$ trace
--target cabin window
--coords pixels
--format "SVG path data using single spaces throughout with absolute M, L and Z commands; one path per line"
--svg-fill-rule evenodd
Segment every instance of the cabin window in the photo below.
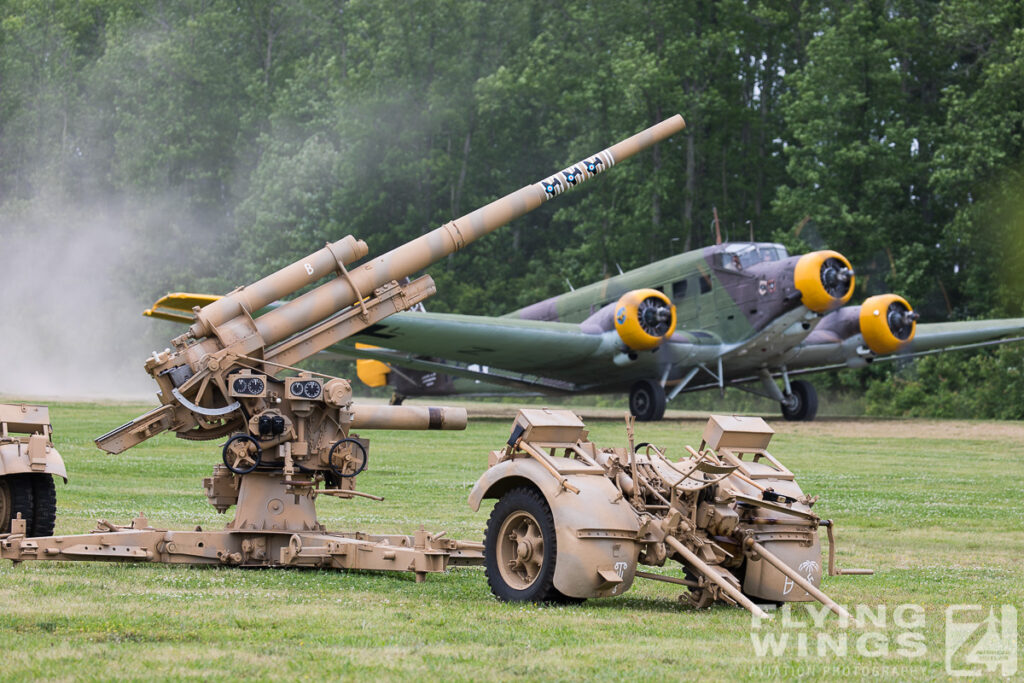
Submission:
M 705 294 L 711 291 L 712 287 L 710 275 L 704 275 L 699 278 L 700 286 L 700 293 Z
M 685 297 L 687 290 L 688 280 L 682 280 L 672 284 L 672 296 L 673 300 L 678 300 Z

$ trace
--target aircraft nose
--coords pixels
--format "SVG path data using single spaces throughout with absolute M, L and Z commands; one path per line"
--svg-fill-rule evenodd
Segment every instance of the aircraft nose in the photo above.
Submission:
M 839 253 L 831 250 L 824 250 L 806 254 L 799 258 L 794 269 L 794 284 L 797 290 L 801 292 L 801 302 L 808 308 L 819 313 L 829 312 L 845 304 L 852 295 L 855 279 L 852 267 L 847 259 Z

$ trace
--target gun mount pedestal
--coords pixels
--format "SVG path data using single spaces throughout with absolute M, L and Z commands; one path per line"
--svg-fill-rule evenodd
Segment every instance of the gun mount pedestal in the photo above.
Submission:
M 248 429 L 227 439 L 221 449 L 222 461 L 202 483 L 210 504 L 222 514 L 234 506 L 235 515 L 223 530 L 174 531 L 154 528 L 142 514 L 125 527 L 102 520 L 90 534 L 49 537 L 28 537 L 26 520 L 13 519 L 11 533 L 0 538 L 0 557 L 14 561 L 41 560 L 141 561 L 181 564 L 215 564 L 254 567 L 306 567 L 414 572 L 419 582 L 430 572 L 442 572 L 451 564 L 483 564 L 482 543 L 455 540 L 420 529 L 412 535 L 376 535 L 359 532 L 330 533 L 317 519 L 316 500 L 321 494 L 346 499 L 358 496 L 384 500 L 355 489 L 356 477 L 369 465 L 369 443 L 350 429 L 465 429 L 465 409 L 406 407 L 366 407 L 352 404 L 349 382 L 339 378 L 317 377 L 305 372 L 282 380 L 250 370 L 231 374 L 229 394 L 236 401 L 232 412 L 244 418 Z M 100 438 L 102 444 L 118 443 L 135 430 L 148 429 L 146 420 L 137 420 Z

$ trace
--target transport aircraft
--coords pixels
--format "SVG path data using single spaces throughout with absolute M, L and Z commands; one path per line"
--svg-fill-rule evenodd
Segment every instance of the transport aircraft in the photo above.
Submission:
M 873 295 L 858 305 L 849 305 L 854 289 L 855 271 L 844 255 L 827 249 L 793 256 L 779 243 L 722 242 L 666 258 L 497 317 L 412 311 L 392 315 L 325 353 L 357 358 L 357 376 L 369 386 L 393 385 L 396 403 L 408 396 L 509 391 L 561 395 L 629 392 L 629 410 L 640 421 L 661 420 L 667 404 L 683 392 L 733 387 L 776 400 L 787 420 L 812 420 L 818 409 L 817 391 L 809 381 L 794 376 L 847 367 L 863 367 L 875 361 L 1024 339 L 1024 318 L 922 324 L 910 304 L 898 294 Z M 192 310 L 219 297 L 179 293 L 166 295 L 145 314 L 188 323 Z

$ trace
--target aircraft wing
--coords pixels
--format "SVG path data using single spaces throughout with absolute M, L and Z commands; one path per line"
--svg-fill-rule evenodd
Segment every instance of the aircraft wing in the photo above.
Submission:
M 659 376 L 675 365 L 709 362 L 719 354 L 720 345 L 716 336 L 700 331 L 679 331 L 666 343 L 629 365 L 615 365 L 611 358 L 621 350 L 614 330 L 586 330 L 578 324 L 510 318 L 434 313 L 418 311 L 395 314 L 323 352 L 327 356 L 375 360 L 399 368 L 440 373 L 520 390 L 573 393 L 604 388 L 626 389 L 639 376 Z M 145 315 L 186 323 L 194 321 L 193 306 L 202 306 L 220 297 L 175 292 L 162 298 Z
M 901 360 L 953 350 L 960 350 L 1024 340 L 1024 318 L 935 323 L 918 323 L 914 338 L 906 347 L 895 353 L 883 355 L 876 354 L 867 348 L 861 335 L 857 334 L 845 339 L 831 341 L 816 339 L 812 336 L 783 355 L 783 361 L 793 374 L 848 367 L 859 367 L 869 362 L 892 360 Z
M 614 361 L 616 355 L 623 356 L 618 335 L 614 330 L 586 329 L 579 324 L 518 319 L 421 312 L 407 312 L 393 315 L 344 342 L 331 347 L 330 352 L 349 357 L 372 359 L 415 370 L 437 372 L 520 389 L 566 392 L 625 390 L 640 376 L 663 376 L 675 367 L 687 367 L 716 359 L 721 348 L 718 338 L 704 332 L 679 332 L 655 350 L 641 353 L 633 360 L 621 364 Z M 379 347 L 374 349 L 352 348 L 350 342 Z
M 509 371 L 538 373 L 580 362 L 592 356 L 601 346 L 602 336 L 584 333 L 577 324 L 424 312 L 396 314 L 354 336 L 352 341 L 375 345 L 390 350 L 414 353 L 418 356 L 437 357 L 463 363 L 499 367 Z
M 361 344 L 356 348 L 339 344 L 322 353 L 325 357 L 377 361 L 386 364 L 393 373 L 396 368 L 443 374 L 521 391 L 533 392 L 525 395 L 539 395 L 535 392 L 552 393 L 573 393 L 585 390 L 587 386 L 525 372 L 514 372 L 479 364 L 445 360 L 428 357 L 409 352 L 386 349 Z M 481 389 L 481 393 L 486 393 L 487 389 Z
M 332 349 L 341 356 L 391 361 L 401 357 L 404 366 L 436 370 L 435 364 L 411 358 L 410 354 L 427 357 L 434 356 L 464 364 L 495 365 L 513 371 L 535 371 L 546 368 L 555 368 L 580 361 L 592 355 L 601 346 L 602 336 L 582 332 L 577 324 L 424 312 L 398 313 L 352 337 L 349 341 L 384 348 L 372 349 L 354 349 L 343 344 Z M 188 324 L 195 321 L 194 306 L 203 307 L 221 296 L 178 292 L 164 295 L 143 315 Z
M 907 348 L 899 356 L 913 356 L 937 350 L 945 350 L 949 348 L 965 348 L 1024 339 L 1024 318 L 918 324 L 915 336 Z

